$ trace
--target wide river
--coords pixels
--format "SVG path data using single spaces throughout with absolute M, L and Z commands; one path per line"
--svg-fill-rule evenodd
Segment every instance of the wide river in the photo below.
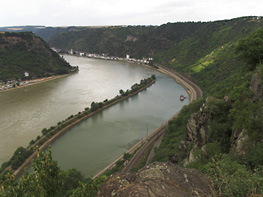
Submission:
M 26 147 L 30 141 L 40 135 L 43 128 L 48 128 L 55 125 L 60 121 L 65 119 L 71 115 L 82 111 L 94 101 L 101 101 L 112 98 L 119 94 L 120 89 L 127 90 L 135 83 L 139 83 L 141 79 L 149 77 L 155 73 L 157 79 L 156 83 L 137 95 L 117 104 L 86 120 L 71 129 L 58 139 L 52 145 L 52 151 L 53 157 L 63 169 L 74 168 L 79 170 L 87 177 L 93 176 L 121 155 L 137 142 L 147 135 L 147 129 L 149 133 L 182 108 L 182 106 L 189 102 L 188 96 L 183 103 L 179 101 L 180 94 L 187 95 L 183 87 L 177 84 L 175 80 L 163 74 L 156 71 L 139 65 L 122 62 L 98 60 L 81 57 L 69 56 L 63 56 L 69 63 L 74 66 L 78 65 L 80 70 L 78 73 L 62 78 L 39 84 L 33 85 L 18 89 L 0 93 L 0 163 L 6 161 L 10 158 L 17 147 L 22 146 Z

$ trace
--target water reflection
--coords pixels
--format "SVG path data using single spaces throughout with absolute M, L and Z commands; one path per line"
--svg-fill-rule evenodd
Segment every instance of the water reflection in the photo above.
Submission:
M 157 77 L 157 82 L 145 91 L 141 92 L 137 95 L 119 103 L 103 111 L 103 117 L 100 113 L 82 122 L 82 123 L 71 129 L 64 135 L 52 144 L 52 152 L 54 157 L 64 169 L 75 168 L 79 170 L 87 177 L 94 175 L 125 152 L 138 141 L 147 135 L 147 127 L 149 132 L 152 131 L 178 111 L 179 111 L 184 104 L 188 102 L 186 98 L 185 102 L 180 102 L 179 97 L 182 94 L 186 94 L 185 90 L 172 79 L 160 73 L 156 73 Z
M 111 61 L 96 60 L 71 56 L 64 56 L 73 66 L 78 65 L 81 70 L 77 73 L 67 77 L 27 87 L 0 93 L 0 164 L 9 159 L 18 146 L 22 146 L 26 147 L 30 141 L 40 135 L 43 128 L 48 128 L 55 125 L 60 121 L 65 119 L 71 115 L 79 112 L 90 106 L 91 102 L 96 101 L 101 101 L 114 97 L 118 94 L 120 89 L 129 89 L 134 84 L 139 82 L 143 78 L 147 78 L 156 72 L 137 65 Z

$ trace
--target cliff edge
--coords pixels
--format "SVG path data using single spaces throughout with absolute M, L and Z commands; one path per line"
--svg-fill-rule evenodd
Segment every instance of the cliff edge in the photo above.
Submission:
M 172 163 L 163 163 L 155 162 L 141 169 L 135 173 L 129 173 L 125 174 L 121 173 L 117 173 L 111 176 L 99 189 L 98 196 L 108 197 L 113 196 L 117 197 L 120 196 L 152 196 L 150 197 L 164 196 L 212 196 L 213 192 L 212 187 L 210 181 L 207 176 L 195 169 L 189 169 L 180 167 Z

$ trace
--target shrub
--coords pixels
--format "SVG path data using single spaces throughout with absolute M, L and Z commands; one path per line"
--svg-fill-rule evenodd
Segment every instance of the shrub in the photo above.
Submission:
M 224 196 L 242 196 L 263 195 L 263 170 L 256 169 L 253 171 L 248 170 L 245 165 L 242 165 L 233 160 L 227 155 L 221 155 L 221 159 L 215 160 L 209 163 L 205 167 L 206 171 L 211 178 L 213 185 L 217 191 L 217 195 Z

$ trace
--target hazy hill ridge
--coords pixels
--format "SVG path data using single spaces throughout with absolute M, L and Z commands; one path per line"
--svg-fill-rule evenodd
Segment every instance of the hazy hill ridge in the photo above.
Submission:
M 237 40 L 248 35 L 252 31 L 263 25 L 262 24 L 262 20 L 257 20 L 252 17 L 244 17 L 236 19 L 211 22 L 195 22 L 173 23 L 169 23 L 159 26 L 120 26 L 102 27 L 98 28 L 94 27 L 72 27 L 70 31 L 61 32 L 54 36 L 49 41 L 49 45 L 66 50 L 72 49 L 90 53 L 107 53 L 110 55 L 124 57 L 127 53 L 132 57 L 138 58 L 143 57 L 154 57 L 156 63 L 166 63 L 168 62 L 177 66 L 184 67 L 189 65 L 204 56 L 208 54 L 218 47 L 222 46 L 227 43 L 236 41 Z

